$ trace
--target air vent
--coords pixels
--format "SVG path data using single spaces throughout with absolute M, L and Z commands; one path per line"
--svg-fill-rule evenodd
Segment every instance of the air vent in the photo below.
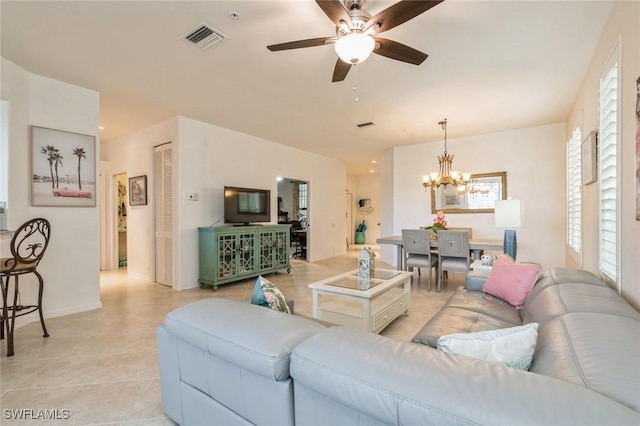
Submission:
M 206 24 L 202 23 L 194 29 L 183 36 L 183 38 L 189 42 L 194 44 L 202 49 L 206 49 L 211 46 L 228 38 L 228 37 L 219 31 Z
M 356 126 L 360 128 L 370 127 L 371 126 L 375 126 L 375 123 L 371 122 L 365 122 L 363 123 L 357 124 Z

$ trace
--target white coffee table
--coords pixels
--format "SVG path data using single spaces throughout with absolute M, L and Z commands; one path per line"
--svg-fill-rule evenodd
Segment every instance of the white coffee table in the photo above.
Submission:
M 378 333 L 400 315 L 407 314 L 410 308 L 411 272 L 405 272 L 396 270 L 376 269 L 370 288 L 362 291 L 358 287 L 357 269 L 308 285 L 313 291 L 313 317 L 319 319 L 333 323 L 362 329 L 371 332 Z

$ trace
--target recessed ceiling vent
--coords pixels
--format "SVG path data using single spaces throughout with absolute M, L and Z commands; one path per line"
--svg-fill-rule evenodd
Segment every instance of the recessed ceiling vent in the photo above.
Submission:
M 375 123 L 371 122 L 365 122 L 363 123 L 357 124 L 356 126 L 360 128 L 370 127 L 371 126 L 375 126 Z
M 206 24 L 202 23 L 194 29 L 183 36 L 184 39 L 204 50 L 228 38 L 226 35 Z

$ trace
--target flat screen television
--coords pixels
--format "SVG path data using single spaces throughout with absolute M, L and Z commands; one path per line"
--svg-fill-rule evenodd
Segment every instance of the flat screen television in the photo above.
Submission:
M 263 189 L 230 187 L 224 186 L 224 222 L 231 224 L 242 224 L 247 225 L 258 222 L 271 222 L 270 194 L 270 190 Z

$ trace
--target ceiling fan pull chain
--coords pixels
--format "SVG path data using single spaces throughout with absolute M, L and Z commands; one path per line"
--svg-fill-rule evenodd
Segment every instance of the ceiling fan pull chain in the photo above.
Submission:
M 357 64 L 354 64 L 353 67 L 355 70 L 355 84 L 354 82 L 353 89 L 355 98 L 355 102 L 359 102 L 358 92 L 357 90 L 357 86 L 359 78 L 359 67 L 357 67 Z

